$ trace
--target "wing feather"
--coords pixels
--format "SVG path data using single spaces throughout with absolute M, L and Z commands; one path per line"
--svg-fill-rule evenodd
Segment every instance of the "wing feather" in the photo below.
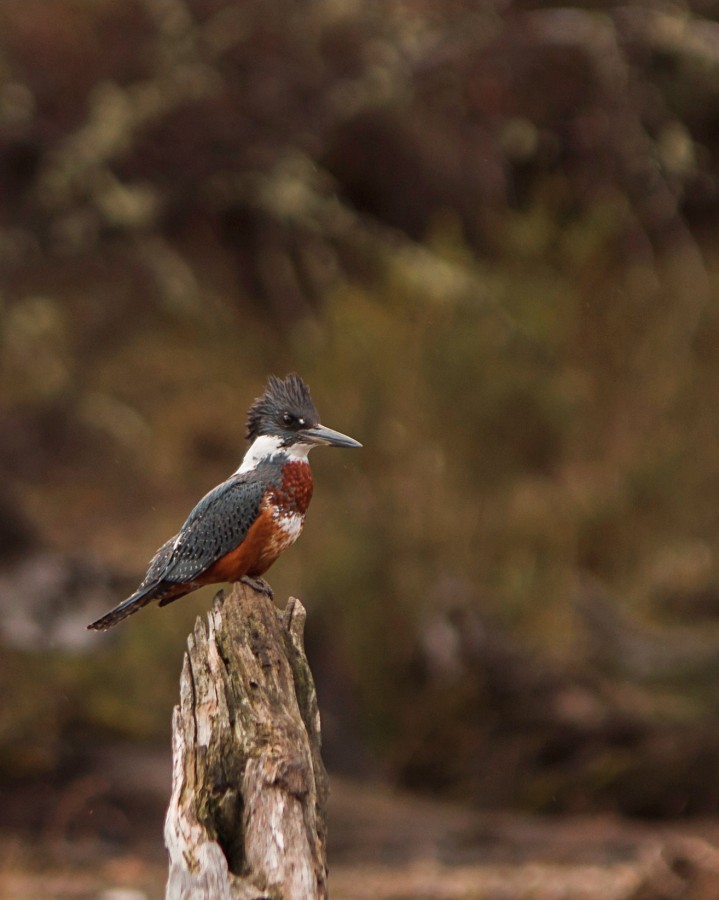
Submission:
M 264 482 L 256 480 L 251 481 L 242 476 L 234 476 L 209 492 L 193 509 L 174 541 L 164 545 L 156 555 L 148 573 L 152 580 L 189 583 L 217 560 L 237 547 L 243 540 L 258 515 L 265 490 Z

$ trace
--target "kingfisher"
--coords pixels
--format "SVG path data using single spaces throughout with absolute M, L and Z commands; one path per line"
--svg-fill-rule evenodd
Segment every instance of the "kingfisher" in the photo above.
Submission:
M 309 451 L 319 445 L 352 448 L 362 447 L 358 441 L 321 424 L 307 384 L 294 372 L 283 379 L 270 375 L 265 391 L 251 404 L 247 418 L 247 435 L 250 445 L 239 468 L 198 502 L 176 535 L 162 545 L 151 560 L 146 575 L 135 592 L 105 615 L 88 625 L 88 629 L 107 630 L 153 601 L 164 606 L 203 586 L 216 583 L 242 581 L 271 595 L 270 587 L 261 577 L 285 549 L 294 543 L 301 533 L 313 490 L 313 479 L 308 460 Z

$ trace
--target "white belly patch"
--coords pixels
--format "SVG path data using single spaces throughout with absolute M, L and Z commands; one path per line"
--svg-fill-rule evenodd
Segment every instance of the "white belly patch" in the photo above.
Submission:
M 302 531 L 304 520 L 304 516 L 298 513 L 291 513 L 287 514 L 281 513 L 275 513 L 275 518 L 284 539 L 282 541 L 283 547 L 293 544 L 297 539 Z

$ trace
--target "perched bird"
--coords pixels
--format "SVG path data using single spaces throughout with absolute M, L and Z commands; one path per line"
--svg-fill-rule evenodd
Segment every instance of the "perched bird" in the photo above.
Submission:
M 300 535 L 313 490 L 313 480 L 307 457 L 313 446 L 362 447 L 358 441 L 322 425 L 307 384 L 294 372 L 283 379 L 271 376 L 263 394 L 254 401 L 248 413 L 247 437 L 251 444 L 239 468 L 225 481 L 209 492 L 194 508 L 178 533 L 157 551 L 137 591 L 87 628 L 105 631 L 155 599 L 164 606 L 202 586 L 220 582 L 246 581 L 256 588 L 270 592 L 265 582 L 259 578 Z

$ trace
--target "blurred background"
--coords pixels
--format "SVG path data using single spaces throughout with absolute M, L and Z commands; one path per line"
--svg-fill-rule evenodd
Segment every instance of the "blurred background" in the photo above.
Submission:
M 719 874 L 710 833 L 719 814 L 719 562 L 717 551 L 719 476 L 719 5 L 712 1 L 563 5 L 505 0 L 2 0 L 0 20 L 0 889 L 9 897 L 90 897 L 119 884 L 130 899 L 163 895 L 162 817 L 169 792 L 170 724 L 186 635 L 213 595 L 203 591 L 164 611 L 151 608 L 104 637 L 83 627 L 132 590 L 154 550 L 177 529 L 197 499 L 236 468 L 244 452 L 244 414 L 269 374 L 297 370 L 310 384 L 324 423 L 362 440 L 363 451 L 313 453 L 316 492 L 303 536 L 269 574 L 279 603 L 296 594 L 308 608 L 307 646 L 322 705 L 325 758 L 337 784 L 334 864 L 365 867 L 435 865 L 446 886 L 461 865 L 514 859 L 543 843 L 526 822 L 539 816 L 566 856 L 607 874 L 616 861 L 643 860 L 657 829 L 702 822 L 709 897 L 719 897 Z M 378 883 L 367 896 L 420 897 L 416 887 Z M 632 879 L 590 896 L 640 897 Z M 473 897 L 472 886 L 434 895 L 426 869 L 421 896 Z M 353 879 L 336 896 L 361 896 Z

